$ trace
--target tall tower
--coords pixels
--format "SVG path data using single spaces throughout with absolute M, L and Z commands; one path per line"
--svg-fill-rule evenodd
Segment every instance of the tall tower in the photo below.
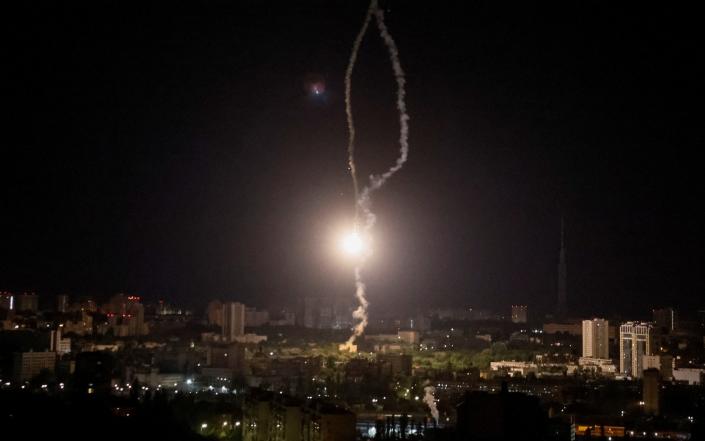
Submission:
M 636 378 L 642 378 L 644 367 L 644 356 L 652 354 L 654 330 L 650 323 L 626 322 L 620 326 L 620 373 Z
M 245 313 L 245 305 L 237 302 L 228 302 L 223 305 L 223 316 L 222 335 L 225 341 L 234 342 L 236 337 L 244 335 Z
M 557 308 L 557 314 L 558 318 L 565 318 L 567 311 L 567 293 L 566 280 L 567 276 L 566 271 L 566 256 L 565 235 L 564 220 L 561 216 L 561 244 L 559 257 L 558 272 Z
M 609 323 L 606 319 L 595 318 L 591 320 L 583 320 L 582 325 L 582 332 L 583 348 L 582 353 L 585 358 L 609 359 L 609 338 L 608 334 L 609 330 Z

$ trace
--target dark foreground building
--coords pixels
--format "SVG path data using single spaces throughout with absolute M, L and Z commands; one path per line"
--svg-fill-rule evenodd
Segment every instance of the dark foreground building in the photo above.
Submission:
M 520 393 L 510 393 L 504 384 L 501 393 L 495 394 L 476 391 L 466 393 L 463 400 L 457 407 L 457 439 L 465 441 L 534 441 L 543 439 L 547 431 L 547 415 L 541 408 L 538 398 Z

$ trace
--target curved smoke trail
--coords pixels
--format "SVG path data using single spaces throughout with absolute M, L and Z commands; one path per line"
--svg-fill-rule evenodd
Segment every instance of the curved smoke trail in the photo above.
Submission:
M 355 131 L 351 100 L 351 93 L 352 75 L 361 43 L 365 35 L 374 11 L 377 7 L 376 0 L 372 0 L 369 7 L 362 26 L 355 39 L 345 75 L 344 84 L 345 82 L 345 109 L 347 118 L 348 132 L 348 166 L 352 178 L 354 191 L 354 197 L 356 202 L 355 211 L 355 224 L 357 224 L 358 216 L 358 211 L 357 202 L 359 195 L 359 190 L 354 155 Z
M 357 228 L 358 214 L 361 210 L 364 217 L 363 236 L 367 238 L 376 221 L 376 217 L 371 210 L 371 197 L 372 193 L 382 187 L 389 178 L 402 168 L 408 157 L 408 123 L 409 117 L 406 109 L 405 96 L 405 75 L 400 63 L 398 50 L 395 42 L 389 33 L 384 20 L 384 13 L 377 5 L 377 0 L 372 0 L 362 27 L 355 41 L 346 74 L 345 82 L 346 88 L 346 112 L 348 117 L 349 139 L 348 149 L 350 170 L 355 188 L 356 201 L 355 218 L 355 228 Z M 350 97 L 351 85 L 351 77 L 360 44 L 369 24 L 372 14 L 374 14 L 380 35 L 388 51 L 397 85 L 397 100 L 396 105 L 399 113 L 400 131 L 399 141 L 400 147 L 400 154 L 393 166 L 381 175 L 371 175 L 369 184 L 364 187 L 362 191 L 358 196 L 357 181 L 354 158 L 354 139 L 355 135 Z M 353 350 L 355 341 L 364 331 L 368 323 L 368 317 L 367 310 L 369 303 L 366 298 L 365 284 L 362 277 L 362 269 L 367 258 L 371 255 L 370 251 L 361 257 L 355 269 L 356 296 L 359 303 L 358 308 L 354 311 L 353 316 L 358 322 L 353 329 L 353 333 L 345 344 L 341 345 L 342 350 Z

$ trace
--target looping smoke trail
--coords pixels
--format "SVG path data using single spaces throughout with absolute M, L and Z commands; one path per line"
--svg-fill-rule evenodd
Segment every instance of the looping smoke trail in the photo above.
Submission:
M 352 112 L 351 91 L 352 75 L 361 43 L 366 33 L 372 16 L 377 6 L 377 0 L 372 0 L 369 7 L 362 26 L 355 39 L 345 75 L 344 84 L 345 82 L 345 108 L 349 135 L 348 140 L 348 165 L 353 182 L 354 196 L 356 202 L 355 211 L 355 223 L 357 223 L 358 213 L 357 201 L 359 196 L 359 190 L 354 155 L 355 132 L 354 121 Z
M 423 400 L 424 403 L 428 405 L 430 411 L 435 421 L 436 425 L 438 424 L 439 414 L 435 400 L 434 394 L 435 392 L 435 387 L 430 385 L 424 387 L 425 394 Z
M 405 96 L 405 76 L 399 60 L 398 49 L 385 24 L 383 11 L 377 7 L 377 0 L 371 0 L 369 8 L 363 26 L 354 43 L 350 63 L 346 72 L 346 112 L 348 117 L 349 139 L 348 151 L 350 168 L 356 192 L 356 229 L 359 210 L 364 215 L 363 235 L 369 238 L 369 234 L 376 221 L 376 217 L 371 210 L 371 197 L 372 193 L 382 187 L 389 178 L 402 168 L 408 157 L 408 123 L 409 117 L 406 109 Z M 381 175 L 371 175 L 369 183 L 358 196 L 357 191 L 357 181 L 354 160 L 354 128 L 350 101 L 351 77 L 359 46 L 366 31 L 372 14 L 374 14 L 380 35 L 387 47 L 397 85 L 397 99 L 396 106 L 399 113 L 400 129 L 399 143 L 400 147 L 400 154 L 393 166 Z M 352 334 L 345 344 L 341 345 L 342 350 L 353 350 L 355 341 L 364 331 L 368 323 L 368 317 L 367 310 L 369 303 L 366 298 L 365 286 L 362 276 L 362 271 L 365 261 L 371 255 L 371 251 L 361 257 L 355 269 L 356 296 L 359 302 L 359 307 L 353 312 L 353 317 L 359 321 L 355 326 Z

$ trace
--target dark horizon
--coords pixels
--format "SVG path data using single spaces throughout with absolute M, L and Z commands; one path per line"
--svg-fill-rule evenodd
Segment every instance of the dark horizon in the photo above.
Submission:
M 0 290 L 33 291 L 44 297 L 58 294 L 107 296 L 122 291 L 196 307 L 211 298 L 228 298 L 259 306 L 288 302 L 305 295 L 353 295 L 351 266 L 336 255 L 331 239 L 352 219 L 352 189 L 346 167 L 347 136 L 343 100 L 343 78 L 351 44 L 366 10 L 366 2 L 311 2 L 293 5 L 211 2 L 196 11 L 182 6 L 131 8 L 109 3 L 13 6 L 10 34 L 8 147 L 0 162 L 4 215 L 1 222 Z M 555 304 L 561 216 L 566 222 L 568 304 L 575 314 L 642 316 L 656 306 L 673 306 L 684 311 L 704 307 L 705 218 L 698 208 L 705 192 L 698 150 L 703 144 L 702 121 L 703 31 L 691 10 L 640 5 L 638 10 L 612 4 L 521 6 L 511 11 L 487 5 L 438 5 L 382 2 L 406 72 L 411 144 L 408 165 L 375 197 L 377 251 L 366 270 L 373 309 L 399 305 L 475 305 L 503 311 L 515 302 L 548 312 Z M 353 107 L 358 128 L 360 177 L 383 170 L 396 154 L 397 125 L 392 70 L 375 29 L 364 39 L 353 79 Z M 324 86 L 323 95 L 311 93 L 311 82 Z

